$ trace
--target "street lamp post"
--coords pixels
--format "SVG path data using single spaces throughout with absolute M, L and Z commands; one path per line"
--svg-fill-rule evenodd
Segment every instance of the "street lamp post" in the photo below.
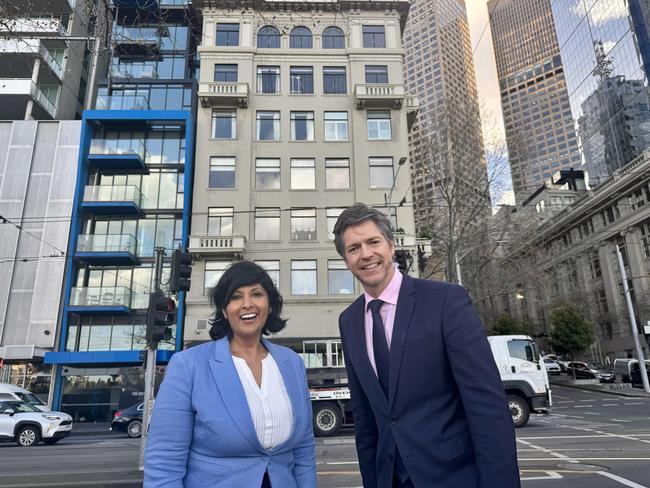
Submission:
M 463 286 L 461 272 L 460 262 L 466 255 L 475 250 L 482 247 L 491 245 L 496 244 L 501 244 L 506 243 L 509 241 L 499 240 L 478 244 L 469 248 L 464 250 L 464 252 L 454 251 L 454 257 L 456 273 L 456 280 L 458 285 Z
M 644 357 L 638 336 L 637 324 L 631 299 L 630 292 L 627 281 L 627 277 L 624 265 L 622 254 L 620 250 L 620 245 L 616 244 L 615 248 L 620 272 L 622 279 L 623 289 L 629 315 L 631 328 L 631 332 L 634 342 L 638 360 L 640 373 L 645 393 L 650 393 L 650 385 L 648 379 L 647 371 L 645 365 Z

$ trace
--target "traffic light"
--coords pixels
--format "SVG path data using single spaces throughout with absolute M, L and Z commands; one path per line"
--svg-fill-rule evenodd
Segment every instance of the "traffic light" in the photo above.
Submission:
M 189 291 L 191 283 L 191 265 L 192 261 L 190 253 L 184 253 L 179 249 L 175 249 L 172 255 L 172 260 L 171 273 L 169 285 L 170 292 L 175 293 L 181 291 Z
M 412 263 L 412 259 L 410 253 L 404 250 L 396 250 L 395 253 L 395 260 L 398 264 L 398 269 L 406 273 L 408 272 L 410 268 Z
M 172 331 L 171 327 L 174 323 L 175 319 L 174 315 L 175 303 L 172 299 L 160 293 L 151 293 L 149 297 L 149 303 L 146 320 L 146 337 L 147 341 L 156 343 L 162 340 L 169 340 L 172 336 Z
M 418 245 L 417 253 L 418 255 L 418 268 L 420 272 L 424 272 L 426 268 L 427 260 L 427 255 L 426 257 L 423 247 L 424 246 Z

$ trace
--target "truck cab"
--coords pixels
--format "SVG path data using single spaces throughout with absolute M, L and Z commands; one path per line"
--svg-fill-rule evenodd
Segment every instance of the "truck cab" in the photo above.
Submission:
M 515 426 L 521 427 L 527 424 L 531 412 L 539 413 L 547 410 L 552 404 L 551 392 L 547 372 L 536 345 L 531 337 L 523 335 L 502 335 L 498 336 L 489 336 L 488 341 L 504 387 Z

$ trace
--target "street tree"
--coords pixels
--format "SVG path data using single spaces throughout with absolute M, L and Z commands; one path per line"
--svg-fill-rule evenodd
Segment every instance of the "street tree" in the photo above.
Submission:
M 585 351 L 595 341 L 595 336 L 593 323 L 587 320 L 579 309 L 573 305 L 561 305 L 554 308 L 550 314 L 550 318 L 552 329 L 552 335 L 551 342 L 556 352 L 568 355 L 573 362 L 575 356 Z M 575 380 L 575 370 L 573 375 Z
M 490 329 L 490 333 L 494 335 L 527 335 L 530 333 L 528 324 L 509 315 L 505 314 L 499 316 Z

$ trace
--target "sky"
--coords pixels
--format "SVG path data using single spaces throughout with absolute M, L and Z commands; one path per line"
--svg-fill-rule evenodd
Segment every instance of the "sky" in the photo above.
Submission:
M 482 106 L 486 114 L 487 121 L 492 127 L 496 122 L 500 129 L 499 133 L 503 135 L 503 127 L 498 84 L 492 41 L 488 20 L 487 0 L 466 0 L 467 15 L 470 29 L 471 45 L 474 52 L 474 59 L 477 85 Z

